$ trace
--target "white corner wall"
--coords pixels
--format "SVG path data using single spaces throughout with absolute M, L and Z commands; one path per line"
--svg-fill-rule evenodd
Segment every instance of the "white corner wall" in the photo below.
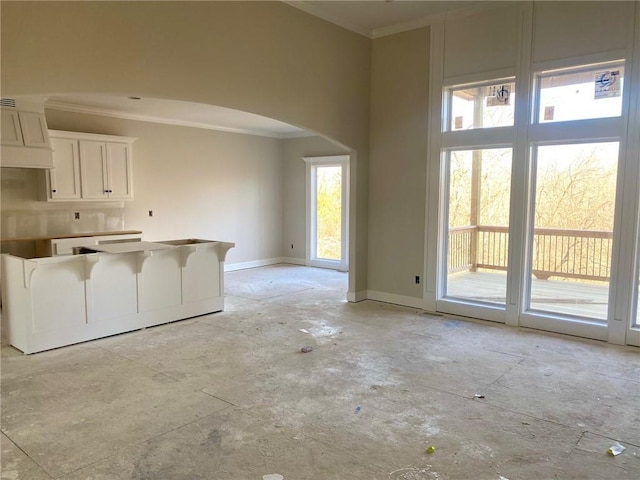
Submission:
M 429 28 L 422 28 L 373 40 L 369 204 L 369 257 L 368 298 L 414 306 L 422 306 L 422 284 L 415 284 L 415 276 L 422 276 L 424 261 L 424 244 L 427 152 L 429 73 Z

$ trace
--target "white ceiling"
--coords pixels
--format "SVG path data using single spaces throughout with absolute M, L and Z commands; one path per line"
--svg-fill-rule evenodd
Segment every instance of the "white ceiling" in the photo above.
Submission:
M 86 95 L 88 94 L 51 96 L 46 101 L 45 105 L 50 108 L 139 120 L 179 125 L 280 138 L 286 138 L 310 135 L 300 128 L 269 118 L 254 114 L 216 106 L 169 100 L 146 98 L 133 100 L 126 96 Z M 478 3 L 477 1 L 447 1 L 371 0 L 349 1 L 317 1 L 297 0 L 284 2 L 290 5 L 367 37 L 374 38 L 399 32 L 426 25 L 441 17 L 448 11 L 462 9 Z

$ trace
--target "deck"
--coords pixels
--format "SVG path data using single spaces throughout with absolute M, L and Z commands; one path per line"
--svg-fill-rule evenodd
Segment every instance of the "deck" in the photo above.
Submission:
M 564 280 L 552 279 L 544 280 L 533 277 L 532 282 L 532 294 L 531 309 L 564 314 L 595 318 L 606 321 L 608 305 L 608 293 L 609 285 L 605 281 L 599 284 L 591 283 L 578 283 L 574 280 Z M 476 272 L 465 271 L 448 275 L 448 281 L 447 296 L 462 298 L 469 300 L 504 304 L 506 289 L 506 273 L 498 272 Z

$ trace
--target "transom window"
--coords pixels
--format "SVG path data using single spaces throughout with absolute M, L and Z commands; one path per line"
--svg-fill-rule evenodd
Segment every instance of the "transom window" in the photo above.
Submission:
M 450 131 L 509 126 L 514 125 L 515 86 L 514 78 L 475 84 L 450 87 L 445 93 L 448 105 L 449 119 L 448 125 Z
M 561 71 L 542 72 L 536 75 L 537 99 L 536 117 L 533 122 L 543 123 L 614 117 L 620 116 L 622 112 L 622 99 L 624 76 L 624 63 L 616 62 Z

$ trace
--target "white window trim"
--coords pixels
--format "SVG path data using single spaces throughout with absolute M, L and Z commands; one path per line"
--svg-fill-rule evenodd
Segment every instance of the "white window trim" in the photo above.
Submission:
M 334 269 L 342 271 L 348 271 L 349 261 L 349 172 L 349 155 L 339 155 L 337 156 L 303 157 L 306 165 L 306 265 L 311 266 Z M 315 188 L 313 170 L 316 166 L 341 165 L 342 167 L 342 243 L 341 261 L 337 261 L 313 258 L 313 253 L 316 249 L 316 236 L 314 220 L 315 202 Z
M 427 172 L 423 305 L 426 311 L 437 311 L 444 292 L 441 277 L 443 262 L 442 247 L 445 243 L 443 229 L 433 227 L 442 225 L 447 210 L 443 210 L 446 150 L 495 147 L 513 145 L 513 158 L 520 158 L 513 164 L 511 191 L 509 253 L 511 260 L 507 292 L 506 324 L 526 326 L 534 316 L 524 312 L 525 293 L 529 282 L 525 251 L 529 249 L 529 237 L 531 151 L 534 145 L 613 141 L 621 142 L 618 170 L 618 189 L 614 222 L 616 235 L 612 257 L 608 325 L 602 326 L 577 317 L 574 321 L 563 316 L 565 333 L 607 340 L 612 343 L 640 345 L 640 328 L 632 328 L 628 321 L 637 305 L 638 276 L 640 272 L 640 160 L 640 14 L 640 3 L 635 9 L 635 43 L 624 49 L 537 63 L 532 62 L 533 2 L 521 3 L 519 59 L 516 68 L 448 78 L 444 76 L 445 21 L 431 25 L 430 84 L 429 90 L 430 110 L 428 135 L 429 157 Z M 535 73 L 576 68 L 593 64 L 613 64 L 624 58 L 625 85 L 621 117 L 533 124 L 533 120 L 538 113 L 533 93 Z M 478 134 L 482 129 L 450 132 L 446 89 L 452 86 L 482 82 L 516 76 L 516 90 L 518 98 L 527 100 L 516 102 L 514 127 L 502 127 Z M 554 329 L 555 315 L 536 315 L 538 328 Z M 478 318 L 476 305 L 461 303 L 459 307 L 460 314 Z M 633 252 L 631 262 L 628 253 Z

